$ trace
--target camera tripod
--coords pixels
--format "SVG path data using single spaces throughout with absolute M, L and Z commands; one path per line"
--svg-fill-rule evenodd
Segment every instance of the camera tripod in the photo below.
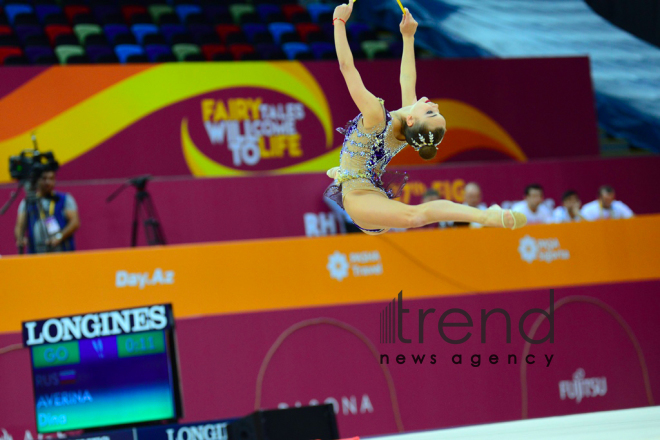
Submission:
M 6 214 L 5 213 L 20 193 L 22 187 L 25 192 L 25 218 L 22 231 L 26 231 L 30 224 L 39 225 L 42 235 L 46 241 L 46 252 L 51 252 L 52 248 L 48 242 L 50 236 L 44 222 L 39 220 L 45 217 L 45 211 L 36 194 L 36 178 L 29 180 L 21 180 L 18 184 L 16 191 L 12 193 L 11 197 L 0 210 L 0 215 Z M 25 254 L 25 248 L 22 244 L 18 246 L 18 254 Z M 33 248 L 33 253 L 36 249 L 36 244 L 30 243 Z
M 150 195 L 146 190 L 147 183 L 152 177 L 148 175 L 131 178 L 121 186 L 107 198 L 106 202 L 110 202 L 122 191 L 130 185 L 134 186 L 136 189 L 134 200 L 134 205 L 131 236 L 131 247 L 137 247 L 138 227 L 141 218 L 144 218 L 143 223 L 145 230 L 146 239 L 148 245 L 162 245 L 166 244 L 165 237 L 152 200 Z

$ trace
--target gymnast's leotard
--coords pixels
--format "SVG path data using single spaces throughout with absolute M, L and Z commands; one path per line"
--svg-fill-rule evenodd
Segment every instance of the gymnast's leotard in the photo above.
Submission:
M 324 195 L 337 203 L 343 209 L 343 200 L 347 193 L 354 190 L 369 190 L 378 192 L 391 199 L 399 196 L 409 176 L 404 173 L 385 171 L 386 166 L 396 154 L 406 146 L 407 142 L 397 140 L 393 132 L 392 116 L 384 107 L 383 99 L 379 99 L 386 118 L 376 126 L 367 130 L 363 124 L 362 113 L 348 123 L 344 129 L 338 127 L 337 131 L 345 135 L 343 146 L 340 155 L 340 165 L 334 174 L 335 181 L 326 189 Z M 355 225 L 363 231 L 374 234 L 384 232 L 384 229 L 369 230 Z

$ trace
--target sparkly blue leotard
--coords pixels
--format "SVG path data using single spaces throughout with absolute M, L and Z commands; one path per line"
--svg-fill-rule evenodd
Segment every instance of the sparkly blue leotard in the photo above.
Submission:
M 340 155 L 340 166 L 336 173 L 334 182 L 326 190 L 324 195 L 337 203 L 343 209 L 343 199 L 347 193 L 353 190 L 367 190 L 376 191 L 391 199 L 399 196 L 409 176 L 404 173 L 385 171 L 387 165 L 395 155 L 408 144 L 404 141 L 399 141 L 393 134 L 392 115 L 383 107 L 385 118 L 379 125 L 367 130 L 363 124 L 361 113 L 344 127 L 336 130 L 345 135 L 343 146 Z M 362 231 L 376 233 L 384 232 L 383 229 L 373 230 L 365 229 L 356 224 Z M 380 100 L 382 106 L 384 100 Z

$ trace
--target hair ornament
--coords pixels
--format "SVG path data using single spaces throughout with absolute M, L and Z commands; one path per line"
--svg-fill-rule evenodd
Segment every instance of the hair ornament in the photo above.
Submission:
M 442 140 L 436 144 L 434 142 L 434 137 L 432 132 L 429 132 L 429 141 L 427 142 L 423 135 L 419 132 L 418 136 L 421 142 L 419 142 L 413 138 L 412 140 L 411 138 L 413 146 L 411 145 L 415 151 L 419 151 L 422 147 L 427 146 L 433 146 L 437 149 L 438 149 L 438 145 L 442 142 Z

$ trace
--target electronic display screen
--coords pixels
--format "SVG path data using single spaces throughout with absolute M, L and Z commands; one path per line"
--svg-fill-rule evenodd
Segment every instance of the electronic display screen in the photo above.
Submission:
M 114 426 L 175 419 L 179 416 L 178 385 L 173 339 L 173 318 L 170 304 L 89 314 L 23 323 L 24 342 L 30 349 L 31 355 L 37 427 L 38 433 L 109 427 Z

